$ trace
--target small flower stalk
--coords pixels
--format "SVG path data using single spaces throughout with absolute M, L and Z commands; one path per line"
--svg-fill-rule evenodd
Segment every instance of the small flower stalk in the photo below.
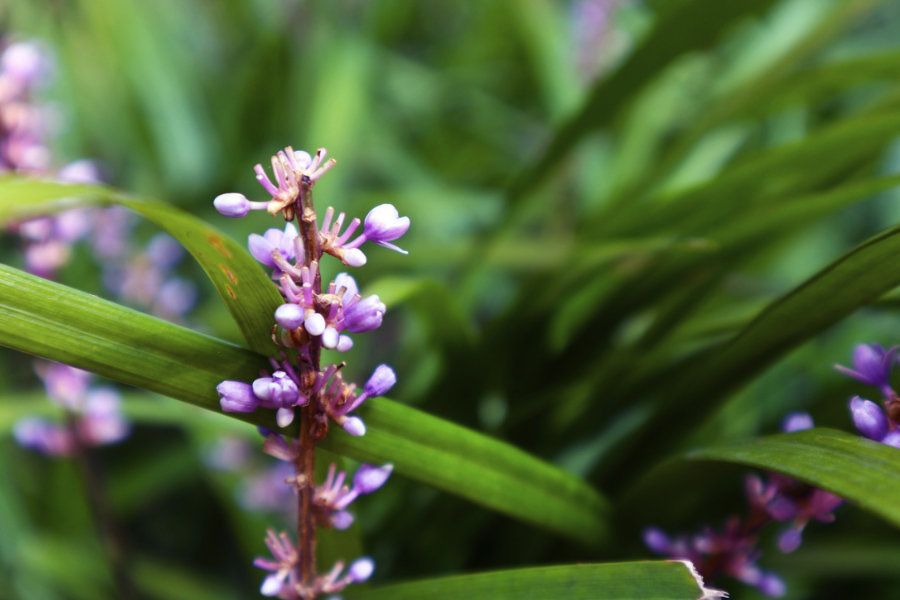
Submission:
M 273 410 L 278 427 L 288 427 L 300 416 L 300 438 L 290 442 L 276 432 L 264 430 L 263 451 L 294 466 L 294 474 L 283 479 L 296 495 L 299 525 L 295 544 L 289 534 L 269 531 L 266 539 L 272 558 L 258 558 L 254 565 L 269 572 L 261 587 L 262 596 L 308 600 L 342 591 L 348 584 L 365 582 L 375 570 L 371 558 L 359 558 L 347 567 L 341 560 L 326 574 L 316 573 L 315 536 L 316 528 L 348 529 L 356 518 L 347 508 L 361 495 L 370 494 L 383 486 L 392 473 L 393 465 L 361 465 L 351 480 L 332 463 L 324 480 L 317 484 L 314 469 L 315 445 L 327 435 L 330 423 L 335 423 L 350 435 L 363 436 L 367 429 L 355 412 L 368 399 L 386 394 L 396 382 L 396 375 L 388 365 L 379 365 L 361 389 L 343 378 L 344 363 L 321 365 L 322 349 L 348 352 L 353 346 L 353 335 L 370 332 L 381 326 L 386 308 L 377 296 L 362 296 L 354 278 L 346 272 L 323 284 L 320 268 L 323 255 L 330 255 L 349 267 L 362 267 L 368 259 L 360 248 L 366 241 L 406 254 L 392 243 L 406 233 L 410 225 L 409 217 L 401 217 L 394 206 L 386 204 L 372 209 L 363 221 L 356 217 L 347 222 L 346 214 L 327 207 L 320 227 L 312 196 L 312 188 L 336 163 L 322 147 L 313 155 L 288 147 L 271 157 L 271 177 L 261 164 L 255 167 L 256 178 L 270 198 L 253 202 L 240 193 L 224 193 L 214 200 L 215 209 L 228 218 L 240 218 L 257 209 L 285 217 L 285 226 L 249 236 L 248 247 L 254 258 L 270 271 L 272 281 L 284 300 L 272 315 L 272 340 L 284 349 L 270 359 L 271 369 L 250 382 L 227 380 L 217 386 L 221 407 L 226 412 L 251 412 L 261 409 Z
M 825 491 L 778 474 L 772 473 L 765 481 L 757 475 L 749 475 L 745 481 L 745 491 L 749 507 L 748 516 L 743 519 L 736 516 L 729 518 L 721 531 L 706 527 L 698 534 L 671 537 L 659 528 L 649 527 L 644 530 L 644 543 L 652 552 L 675 559 L 691 561 L 704 579 L 713 580 L 724 574 L 756 588 L 763 594 L 770 597 L 781 597 L 788 591 L 782 579 L 775 573 L 761 569 L 756 563 L 762 555 L 757 546 L 760 532 L 773 522 L 788 523 L 778 537 L 778 549 L 784 553 L 794 552 L 801 545 L 804 528 L 812 520 L 829 523 L 835 520 L 833 512 L 844 502 L 841 498 Z M 781 428 L 788 433 L 812 428 L 814 424 L 808 413 L 793 413 L 784 420 Z

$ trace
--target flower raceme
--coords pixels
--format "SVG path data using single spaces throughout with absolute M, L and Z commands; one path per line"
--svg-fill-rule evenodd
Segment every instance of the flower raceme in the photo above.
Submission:
M 347 529 L 355 520 L 347 508 L 360 495 L 372 493 L 386 483 L 394 466 L 361 465 L 348 486 L 347 475 L 332 464 L 323 483 L 315 485 L 314 445 L 327 435 L 329 419 L 353 436 L 364 436 L 367 427 L 359 417 L 350 415 L 369 398 L 386 394 L 396 382 L 395 372 L 387 365 L 379 365 L 361 390 L 344 380 L 342 370 L 346 363 L 321 365 L 322 348 L 345 352 L 354 346 L 350 335 L 373 331 L 381 325 L 386 308 L 377 296 L 362 297 L 354 277 L 342 272 L 323 288 L 319 264 L 325 253 L 352 267 L 364 266 L 367 259 L 360 246 L 367 241 L 407 254 L 392 243 L 407 232 L 411 222 L 388 203 L 372 209 L 363 221 L 353 217 L 345 227 L 346 215 L 327 208 L 320 229 L 312 199 L 312 187 L 336 162 L 332 159 L 325 162 L 326 151 L 320 148 L 314 156 L 288 147 L 271 158 L 273 182 L 260 164 L 255 166 L 256 178 L 271 197 L 268 201 L 252 201 L 237 193 L 222 194 L 213 201 L 217 211 L 229 218 L 245 217 L 252 210 L 265 210 L 272 215 L 282 214 L 286 222 L 284 229 L 270 228 L 263 235 L 251 234 L 247 242 L 251 255 L 271 271 L 271 279 L 284 300 L 273 313 L 272 340 L 286 348 L 269 361 L 273 369 L 251 382 L 227 380 L 216 386 L 222 409 L 228 412 L 252 412 L 260 408 L 275 410 L 277 426 L 286 427 L 294 421 L 296 407 L 301 407 L 300 439 L 289 442 L 279 434 L 264 429 L 263 451 L 287 463 L 296 474 L 287 477 L 283 468 L 273 471 L 273 476 L 292 486 L 298 502 L 298 532 L 296 546 L 288 535 L 268 531 L 266 541 L 273 558 L 257 558 L 255 565 L 269 572 L 260 588 L 263 595 L 291 600 L 315 600 L 319 595 L 337 593 L 347 585 L 368 580 L 375 566 L 369 558 L 356 559 L 346 570 L 341 560 L 328 573 L 316 575 L 315 528 Z M 271 476 L 259 486 L 269 490 Z M 362 224 L 364 230 L 351 240 Z
M 74 452 L 78 444 L 85 446 L 98 446 L 118 443 L 130 434 L 130 425 L 120 413 L 120 399 L 118 393 L 111 387 L 90 387 L 91 373 L 57 363 L 46 363 L 40 362 L 37 369 L 44 382 L 50 400 L 65 409 L 72 417 L 72 425 L 68 427 L 37 417 L 24 417 L 15 424 L 13 434 L 19 444 L 49 456 L 68 456 Z

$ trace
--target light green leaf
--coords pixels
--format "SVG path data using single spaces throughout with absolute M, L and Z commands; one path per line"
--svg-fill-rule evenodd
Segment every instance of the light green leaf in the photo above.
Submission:
M 703 587 L 683 562 L 649 562 L 640 562 L 533 568 L 451 577 L 388 586 L 362 591 L 347 589 L 347 597 L 360 600 L 453 600 L 461 598 L 468 600 L 499 600 L 504 599 L 527 600 L 667 600 L 711 600 L 721 595 Z

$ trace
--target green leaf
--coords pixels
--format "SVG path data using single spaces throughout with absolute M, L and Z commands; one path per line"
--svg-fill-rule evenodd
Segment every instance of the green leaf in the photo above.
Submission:
M 101 375 L 220 413 L 215 386 L 225 378 L 251 382 L 268 363 L 264 356 L 0 264 L 0 343 L 12 348 L 96 372 Z M 605 533 L 604 512 L 606 504 L 602 497 L 583 481 L 512 446 L 382 398 L 368 399 L 361 413 L 369 428 L 366 437 L 352 437 L 335 427 L 322 446 L 344 455 L 373 462 L 394 462 L 397 472 L 452 494 L 459 495 L 488 508 L 589 544 L 598 544 Z M 259 410 L 253 413 L 225 413 L 232 417 L 276 430 L 273 411 Z
M 567 152 L 589 133 L 612 122 L 618 115 L 627 101 L 663 69 L 685 53 L 712 45 L 731 24 L 742 17 L 763 12 L 772 4 L 772 0 L 683 0 L 667 3 L 661 7 L 655 28 L 641 45 L 615 73 L 603 80 L 594 88 L 582 109 L 562 126 L 536 164 L 526 170 L 512 186 L 512 197 L 517 198 L 540 181 Z
M 359 412 L 368 428 L 365 438 L 356 438 L 335 427 L 321 446 L 336 453 L 367 462 L 392 461 L 399 473 L 546 529 L 559 532 L 590 545 L 597 545 L 606 535 L 605 518 L 607 503 L 589 486 L 579 479 L 510 445 L 389 400 L 380 399 L 376 402 L 367 401 Z
M 642 562 L 618 563 L 534 568 L 503 571 L 474 575 L 458 576 L 393 585 L 362 591 L 347 589 L 347 598 L 362 600 L 455 600 L 461 598 L 469 600 L 498 600 L 502 599 L 531 600 L 634 600 L 709 600 L 720 596 L 698 583 L 688 566 L 681 562 Z
M 686 461 L 705 460 L 732 462 L 780 473 L 833 493 L 860 506 L 900 528 L 900 476 L 900 450 L 858 436 L 835 430 L 817 428 L 799 432 L 769 436 L 731 445 L 707 448 L 687 453 Z
M 900 263 L 896 259 L 900 250 L 900 227 L 895 227 L 856 247 L 784 297 L 772 303 L 729 341 L 696 358 L 663 383 L 665 395 L 657 400 L 658 410 L 641 434 L 628 441 L 637 450 L 629 456 L 627 471 L 631 473 L 655 459 L 660 449 L 672 444 L 693 424 L 699 423 L 726 395 L 754 377 L 790 350 L 834 324 L 858 308 L 873 301 L 900 284 Z
M 0 179 L 0 222 L 54 212 L 78 206 L 117 204 L 130 208 L 162 228 L 180 242 L 200 264 L 215 286 L 251 349 L 267 355 L 275 354 L 277 349 L 270 337 L 274 311 L 282 302 L 281 297 L 261 267 L 243 248 L 203 221 L 170 205 L 126 196 L 101 186 L 72 185 L 48 181 L 37 181 L 18 178 Z

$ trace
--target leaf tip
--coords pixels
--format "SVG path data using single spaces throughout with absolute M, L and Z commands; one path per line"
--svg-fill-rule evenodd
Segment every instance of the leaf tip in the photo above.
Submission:
M 693 563 L 687 560 L 677 560 L 669 562 L 683 563 L 686 567 L 700 589 L 701 595 L 697 600 L 714 600 L 720 598 L 728 598 L 728 593 L 724 591 L 705 587 L 703 578 L 696 569 Z

